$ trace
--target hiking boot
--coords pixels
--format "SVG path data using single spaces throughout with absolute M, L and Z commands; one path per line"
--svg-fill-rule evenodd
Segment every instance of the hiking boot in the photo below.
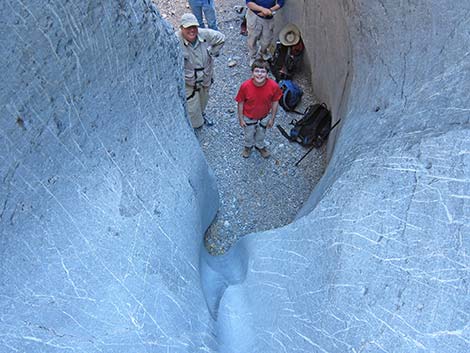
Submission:
M 204 122 L 204 124 L 208 126 L 209 127 L 214 125 L 214 122 L 204 114 L 203 116 Z
M 256 147 L 256 148 L 263 158 L 268 158 L 270 155 L 270 153 L 265 147 L 261 148 Z
M 252 149 L 251 147 L 244 147 L 243 152 L 242 150 L 242 155 L 244 158 L 248 158 L 250 156 Z

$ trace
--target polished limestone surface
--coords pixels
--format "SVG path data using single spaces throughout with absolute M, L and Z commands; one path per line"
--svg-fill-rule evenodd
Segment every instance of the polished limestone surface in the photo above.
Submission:
M 220 276 L 231 284 L 219 299 L 218 314 L 223 352 L 401 352 L 435 352 L 460 353 L 470 351 L 470 292 L 469 288 L 470 242 L 470 153 L 470 3 L 466 1 L 393 2 L 389 1 L 338 1 L 320 0 L 313 4 L 306 2 L 288 2 L 283 11 L 283 21 L 296 23 L 303 34 L 311 67 L 313 89 L 320 101 L 328 102 L 335 119 L 342 118 L 341 126 L 330 139 L 331 159 L 326 173 L 293 223 L 283 228 L 245 237 L 235 250 L 246 253 L 244 263 L 234 276 Z
M 198 260 L 204 232 L 217 210 L 218 200 L 215 182 L 184 113 L 182 80 L 179 70 L 181 59 L 172 29 L 160 19 L 156 9 L 147 1 L 88 1 L 76 2 L 50 1 L 3 1 L 0 5 L 0 66 L 2 70 L 0 139 L 0 352 L 208 352 L 216 349 L 212 322 L 201 291 Z
M 0 3 L 0 66 L 2 73 L 0 98 L 0 352 L 325 352 L 462 353 L 470 350 L 469 231 L 470 4 L 465 0 L 412 3 L 357 0 L 288 3 L 277 20 L 296 21 L 305 37 L 315 93 L 332 108 L 334 118 L 343 120 L 330 142 L 331 160 L 325 175 L 292 225 L 266 232 L 248 235 L 225 256 L 212 258 L 202 250 L 202 236 L 216 212 L 218 201 L 216 183 L 184 114 L 183 84 L 178 68 L 183 63 L 170 27 L 162 22 L 150 1 L 23 2 L 8 0 Z

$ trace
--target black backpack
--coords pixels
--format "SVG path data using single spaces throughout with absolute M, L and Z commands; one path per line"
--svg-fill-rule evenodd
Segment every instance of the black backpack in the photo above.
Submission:
M 327 138 L 330 132 L 332 119 L 331 114 L 325 103 L 310 105 L 302 115 L 300 120 L 293 119 L 290 124 L 293 125 L 289 134 L 278 124 L 277 127 L 282 134 L 284 136 L 291 141 L 297 142 L 303 146 L 308 147 L 313 146 L 320 147 Z

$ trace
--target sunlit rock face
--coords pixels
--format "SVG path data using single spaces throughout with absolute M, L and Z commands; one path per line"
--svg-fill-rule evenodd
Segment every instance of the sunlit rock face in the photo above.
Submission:
M 218 201 L 214 179 L 206 164 L 184 112 L 183 86 L 179 69 L 181 62 L 176 40 L 170 27 L 162 22 L 150 1 L 7 1 L 0 2 L 0 66 L 2 73 L 0 92 L 0 307 L 0 352 L 211 352 L 215 347 L 210 316 L 206 308 L 200 285 L 198 258 L 203 233 L 214 215 Z
M 222 294 L 213 298 L 212 310 L 217 313 L 223 352 L 387 352 L 400 353 L 421 352 L 460 353 L 470 351 L 469 231 L 470 119 L 470 3 L 466 1 L 387 2 L 381 1 L 324 1 L 314 2 L 288 2 L 283 11 L 286 19 L 299 24 L 306 40 L 315 93 L 333 109 L 335 119 L 342 119 L 327 172 L 294 223 L 277 230 L 247 236 L 224 261 L 236 260 L 238 253 L 246 253 L 246 259 L 235 275 L 223 273 L 218 281 L 228 286 Z
M 315 93 L 331 107 L 335 119 L 342 118 L 328 170 L 294 223 L 278 230 L 249 235 L 223 258 L 198 257 L 203 233 L 217 209 L 217 190 L 184 113 L 179 53 L 171 29 L 162 23 L 149 1 L 18 2 L 0 1 L 0 66 L 2 70 L 0 140 L 0 352 L 271 352 L 388 352 L 399 353 L 422 352 L 459 353 L 470 351 L 469 232 L 469 160 L 470 4 L 466 1 L 427 1 L 420 4 L 377 1 L 287 1 L 282 17 L 301 26 L 307 48 Z

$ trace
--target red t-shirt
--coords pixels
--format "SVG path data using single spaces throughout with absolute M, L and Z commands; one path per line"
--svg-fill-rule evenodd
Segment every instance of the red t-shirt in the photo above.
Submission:
M 247 117 L 255 120 L 259 120 L 267 116 L 272 107 L 272 103 L 281 99 L 283 93 L 276 82 L 268 77 L 264 85 L 259 87 L 254 84 L 251 78 L 242 83 L 235 99 L 238 102 L 243 102 L 243 114 Z

